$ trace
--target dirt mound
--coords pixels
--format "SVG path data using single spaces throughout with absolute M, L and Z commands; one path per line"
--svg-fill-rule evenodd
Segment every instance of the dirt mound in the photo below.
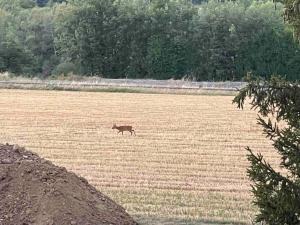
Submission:
M 0 225 L 88 225 L 111 224 L 133 225 L 137 224 L 125 211 L 124 209 L 92 187 L 85 179 L 79 177 L 73 173 L 69 172 L 64 168 L 55 166 L 51 162 L 41 158 L 37 155 L 15 145 L 7 145 L 0 145 Z

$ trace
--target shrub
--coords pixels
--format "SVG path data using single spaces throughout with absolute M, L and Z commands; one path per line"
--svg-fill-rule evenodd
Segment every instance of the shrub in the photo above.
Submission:
M 76 74 L 77 70 L 78 72 L 76 65 L 70 62 L 64 62 L 62 63 L 61 63 L 56 67 L 52 73 L 52 74 L 56 76 L 59 75 L 68 75 L 70 73 L 74 73 Z

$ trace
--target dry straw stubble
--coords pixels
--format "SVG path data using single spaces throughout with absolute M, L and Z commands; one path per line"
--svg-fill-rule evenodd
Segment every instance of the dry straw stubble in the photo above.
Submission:
M 231 104 L 232 96 L 209 96 L 121 93 L 61 92 L 51 91 L 0 90 L 0 141 L 18 144 L 36 152 L 57 164 L 73 171 L 86 178 L 101 191 L 126 208 L 129 213 L 142 221 L 149 217 L 148 224 L 160 224 L 159 219 L 177 221 L 181 220 L 200 221 L 248 223 L 255 210 L 251 203 L 250 185 L 246 174 L 247 162 L 244 147 L 248 145 L 264 152 L 271 161 L 276 160 L 269 142 L 263 137 L 255 119 L 256 114 L 247 109 L 243 111 L 238 110 Z M 132 136 L 128 133 L 121 135 L 111 129 L 112 123 L 132 125 L 136 132 L 136 136 Z

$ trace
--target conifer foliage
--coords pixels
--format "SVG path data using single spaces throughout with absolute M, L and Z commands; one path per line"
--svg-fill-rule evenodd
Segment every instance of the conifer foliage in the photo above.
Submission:
M 262 125 L 263 131 L 267 138 L 270 138 L 273 143 L 274 148 L 281 157 L 280 169 L 275 170 L 264 158 L 261 154 L 256 154 L 248 147 L 248 159 L 252 165 L 248 169 L 248 175 L 253 183 L 253 192 L 255 199 L 253 203 L 259 208 L 259 212 L 256 217 L 256 221 L 274 225 L 293 225 L 300 224 L 300 86 L 299 82 L 292 83 L 278 77 L 272 77 L 269 81 L 250 78 L 248 85 L 240 91 L 238 95 L 234 98 L 233 102 L 237 104 L 238 108 L 243 108 L 246 99 L 250 97 L 250 103 L 253 109 L 258 111 L 258 124 Z

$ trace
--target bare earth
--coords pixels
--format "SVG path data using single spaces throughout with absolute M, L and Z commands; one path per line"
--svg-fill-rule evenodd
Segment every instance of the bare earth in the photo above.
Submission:
M 132 218 L 126 213 L 124 209 L 102 194 L 93 187 L 84 179 L 77 176 L 73 173 L 67 172 L 65 168 L 55 166 L 50 162 L 41 158 L 35 154 L 17 146 L 11 145 L 0 145 L 0 225 L 87 225 L 136 225 Z
M 231 104 L 233 96 L 206 96 L 126 93 L 105 93 L 48 91 L 0 90 L 0 142 L 15 143 L 35 152 L 59 165 L 84 177 L 99 190 L 125 208 L 127 212 L 142 224 L 250 224 L 256 209 L 251 204 L 252 197 L 246 171 L 248 165 L 244 148 L 248 145 L 264 153 L 272 163 L 277 159 L 270 144 L 263 136 L 260 128 L 256 123 L 256 113 L 246 109 L 244 111 L 238 110 Z M 114 122 L 118 125 L 132 125 L 137 135 L 132 137 L 128 132 L 122 135 L 111 129 Z

